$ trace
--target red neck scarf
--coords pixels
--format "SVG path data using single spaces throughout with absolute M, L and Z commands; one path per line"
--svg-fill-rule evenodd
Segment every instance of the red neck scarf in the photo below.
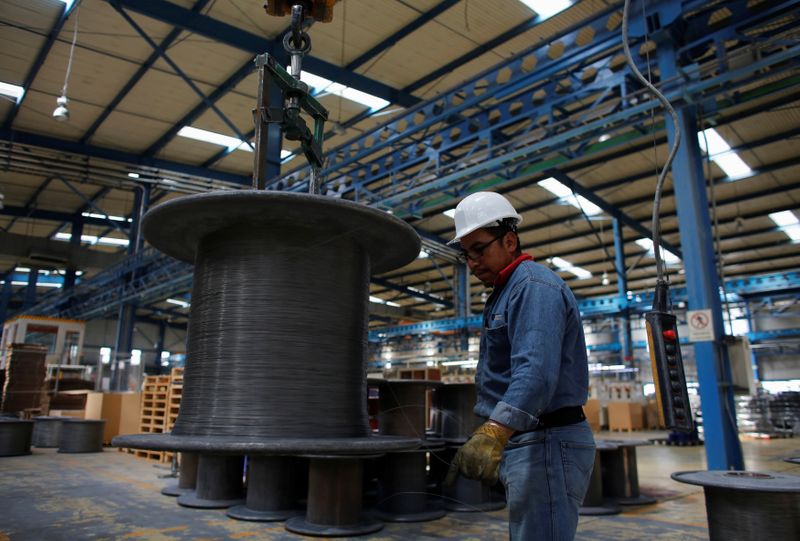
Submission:
M 529 260 L 533 261 L 533 257 L 528 254 L 524 253 L 513 261 L 506 267 L 499 272 L 498 276 L 495 281 L 494 286 L 497 287 L 503 286 L 508 280 L 511 276 L 516 268 L 523 262 Z

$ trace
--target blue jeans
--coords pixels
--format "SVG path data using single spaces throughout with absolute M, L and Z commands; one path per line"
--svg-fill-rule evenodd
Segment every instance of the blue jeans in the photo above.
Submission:
M 506 446 L 500 468 L 500 478 L 505 487 L 509 511 L 509 528 L 511 541 L 542 541 L 547 540 L 570 541 L 574 539 L 578 521 L 578 511 L 589 485 L 595 457 L 595 445 L 592 432 L 587 421 L 575 424 L 519 434 L 512 437 Z

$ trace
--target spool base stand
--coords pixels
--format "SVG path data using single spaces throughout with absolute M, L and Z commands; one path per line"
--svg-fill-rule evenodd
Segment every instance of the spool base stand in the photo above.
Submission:
M 362 484 L 363 469 L 362 458 L 334 456 L 319 457 L 310 456 L 308 501 L 306 515 L 289 519 L 284 525 L 287 530 L 295 533 L 316 536 L 343 536 L 362 535 L 379 531 L 384 527 L 383 523 L 374 520 L 362 513 Z
M 209 455 L 200 455 L 198 462 L 196 490 L 179 496 L 176 502 L 181 506 L 193 508 L 210 509 L 225 508 L 243 503 L 243 457 L 239 456 Z
M 604 496 L 623 506 L 648 505 L 657 503 L 656 498 L 640 493 L 638 477 L 638 467 L 636 453 L 636 447 L 640 445 L 650 445 L 650 441 L 642 440 L 602 440 L 617 447 L 613 449 L 602 450 L 602 488 Z
M 197 468 L 198 460 L 198 455 L 194 453 L 181 453 L 179 459 L 179 480 L 177 484 L 164 487 L 161 491 L 162 495 L 173 497 L 177 497 L 191 492 L 196 489 Z
M 426 458 L 428 452 L 440 451 L 443 449 L 423 449 L 390 453 L 381 459 L 382 463 L 381 473 L 379 479 L 378 503 L 370 514 L 381 520 L 389 522 L 418 522 L 435 520 L 445 516 L 446 512 L 442 507 L 440 501 L 433 501 L 427 494 Z
M 604 499 L 602 465 L 602 452 L 614 450 L 617 446 L 611 443 L 599 441 L 596 444 L 595 462 L 588 489 L 581 506 L 579 510 L 579 515 L 584 516 L 597 516 L 617 514 L 621 513 L 621 508 L 619 504 L 612 500 Z
M 295 478 L 295 461 L 291 457 L 275 456 L 251 456 L 248 460 L 248 475 L 246 504 L 230 507 L 226 513 L 228 517 L 239 520 L 263 522 L 280 521 L 302 514 L 302 510 L 295 505 L 295 499 L 292 495 Z

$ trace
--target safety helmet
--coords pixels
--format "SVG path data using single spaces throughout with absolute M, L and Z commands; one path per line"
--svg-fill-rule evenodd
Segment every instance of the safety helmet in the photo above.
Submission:
M 454 217 L 456 233 L 454 238 L 447 245 L 456 245 L 461 238 L 480 228 L 501 225 L 503 220 L 510 219 L 517 225 L 522 222 L 522 218 L 504 196 L 493 192 L 476 192 L 463 199 L 456 207 Z

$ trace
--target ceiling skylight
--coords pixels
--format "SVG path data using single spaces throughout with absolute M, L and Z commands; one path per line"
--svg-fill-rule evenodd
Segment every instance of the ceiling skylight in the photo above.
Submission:
M 200 129 L 189 126 L 183 126 L 177 135 L 188 138 L 223 146 L 229 149 L 237 149 L 252 152 L 253 150 L 247 143 L 237 138 L 228 136 L 214 132 Z
M 336 95 L 368 107 L 372 112 L 386 107 L 391 103 L 383 99 L 358 90 L 310 73 L 303 71 L 301 74 L 301 80 L 319 93 Z
M 369 296 L 369 300 L 374 303 L 383 304 L 390 306 L 396 307 L 400 307 L 400 305 L 394 302 L 390 301 L 386 301 L 380 298 L 373 296 Z
M 585 269 L 578 267 L 567 261 L 559 257 L 554 257 L 547 260 L 554 265 L 558 270 L 568 272 L 580 279 L 587 279 L 592 277 L 592 273 Z
M 573 4 L 572 0 L 519 0 L 525 5 L 531 9 L 543 20 L 548 18 L 568 8 Z
M 730 146 L 714 128 L 709 128 L 698 133 L 698 139 L 701 150 L 708 155 L 711 160 L 717 164 L 730 179 L 735 180 L 752 175 L 753 171 L 741 158 L 736 152 L 732 151 Z
M 179 306 L 183 308 L 189 308 L 191 305 L 191 303 L 183 300 L 171 298 L 166 299 L 167 304 L 168 303 L 174 304 Z
M 0 95 L 9 97 L 14 99 L 18 104 L 23 96 L 25 92 L 24 88 L 20 86 L 3 82 L 0 82 Z
M 594 216 L 602 213 L 602 209 L 582 196 L 573 194 L 572 190 L 553 177 L 551 177 L 538 182 L 538 185 L 560 198 L 565 203 L 580 209 L 588 216 Z
M 662 256 L 665 262 L 669 264 L 675 264 L 680 262 L 680 258 L 678 258 L 675 254 L 668 250 L 664 250 L 662 246 Z M 635 241 L 637 245 L 638 245 L 646 250 L 650 253 L 654 253 L 653 246 L 653 241 L 648 238 L 642 238 Z
M 800 242 L 800 221 L 792 211 L 782 211 L 780 212 L 770 213 L 769 216 L 776 225 L 795 242 Z
M 119 216 L 107 215 L 97 213 L 83 212 L 81 215 L 84 217 L 88 217 L 95 218 L 113 220 L 111 221 L 131 222 L 132 219 Z
M 442 214 L 452 219 L 454 219 L 455 212 L 455 208 L 454 208 L 443 211 Z

